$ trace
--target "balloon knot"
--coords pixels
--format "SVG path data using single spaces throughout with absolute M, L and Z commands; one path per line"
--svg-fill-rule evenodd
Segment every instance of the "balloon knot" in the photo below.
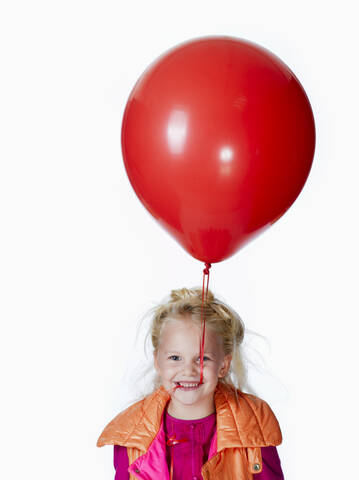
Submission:
M 175 436 L 176 435 L 171 435 L 170 437 L 169 435 L 167 442 L 165 443 L 169 446 L 173 446 L 172 447 L 180 443 L 182 443 L 188 441 L 188 439 L 186 438 L 177 439 Z
M 206 268 L 203 270 L 203 272 L 205 275 L 209 275 L 209 269 L 211 268 L 211 264 L 209 263 L 205 263 Z

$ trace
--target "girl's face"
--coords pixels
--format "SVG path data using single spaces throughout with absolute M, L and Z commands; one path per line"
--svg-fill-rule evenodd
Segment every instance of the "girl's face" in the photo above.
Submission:
M 168 408 L 169 414 L 177 418 L 188 419 L 202 418 L 209 415 L 215 411 L 214 400 L 214 392 L 218 382 L 218 378 L 225 376 L 230 368 L 231 355 L 225 356 L 220 341 L 212 330 L 206 326 L 203 363 L 203 383 L 199 386 L 200 376 L 200 355 L 199 348 L 202 337 L 200 326 L 193 322 L 189 316 L 181 319 L 172 318 L 167 320 L 163 327 L 158 350 L 154 354 L 154 362 L 157 373 L 160 375 L 163 387 L 172 395 Z M 174 389 L 180 383 L 182 387 Z M 195 388 L 187 385 L 196 384 Z

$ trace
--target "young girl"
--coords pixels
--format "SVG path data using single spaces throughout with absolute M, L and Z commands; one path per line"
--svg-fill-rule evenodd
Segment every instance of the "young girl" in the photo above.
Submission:
M 154 308 L 151 329 L 151 335 L 156 376 L 152 393 L 120 413 L 106 426 L 98 440 L 97 446 L 114 445 L 115 480 L 200 480 L 284 480 L 276 447 L 282 440 L 280 428 L 277 419 L 267 403 L 254 395 L 241 391 L 246 371 L 239 348 L 244 336 L 244 326 L 238 314 L 208 291 L 203 307 L 205 323 L 202 381 L 200 381 L 200 356 L 202 293 L 200 288 L 172 290 L 169 301 Z

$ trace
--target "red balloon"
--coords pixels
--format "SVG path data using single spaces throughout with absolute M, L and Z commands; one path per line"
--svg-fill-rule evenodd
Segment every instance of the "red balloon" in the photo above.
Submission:
M 307 178 L 312 164 L 315 146 L 315 124 L 310 104 L 303 88 L 291 70 L 276 56 L 264 48 L 245 40 L 228 37 L 205 37 L 184 43 L 165 53 L 147 68 L 132 90 L 125 109 L 122 126 L 122 148 L 125 166 L 130 181 L 141 202 L 162 226 L 194 257 L 203 262 L 214 263 L 228 258 L 251 239 L 281 217 L 297 198 Z

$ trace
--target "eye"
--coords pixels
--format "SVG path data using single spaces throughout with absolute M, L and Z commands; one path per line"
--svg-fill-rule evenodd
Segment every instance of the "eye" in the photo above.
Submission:
M 207 356 L 204 356 L 203 359 L 204 361 L 208 360 L 212 360 Z M 200 361 L 200 357 L 198 357 L 198 361 Z
M 178 361 L 180 358 L 180 356 L 179 355 L 172 355 L 167 358 L 174 361 Z M 204 356 L 203 359 L 205 361 L 211 360 L 208 356 Z M 200 361 L 200 357 L 198 357 L 197 361 Z

